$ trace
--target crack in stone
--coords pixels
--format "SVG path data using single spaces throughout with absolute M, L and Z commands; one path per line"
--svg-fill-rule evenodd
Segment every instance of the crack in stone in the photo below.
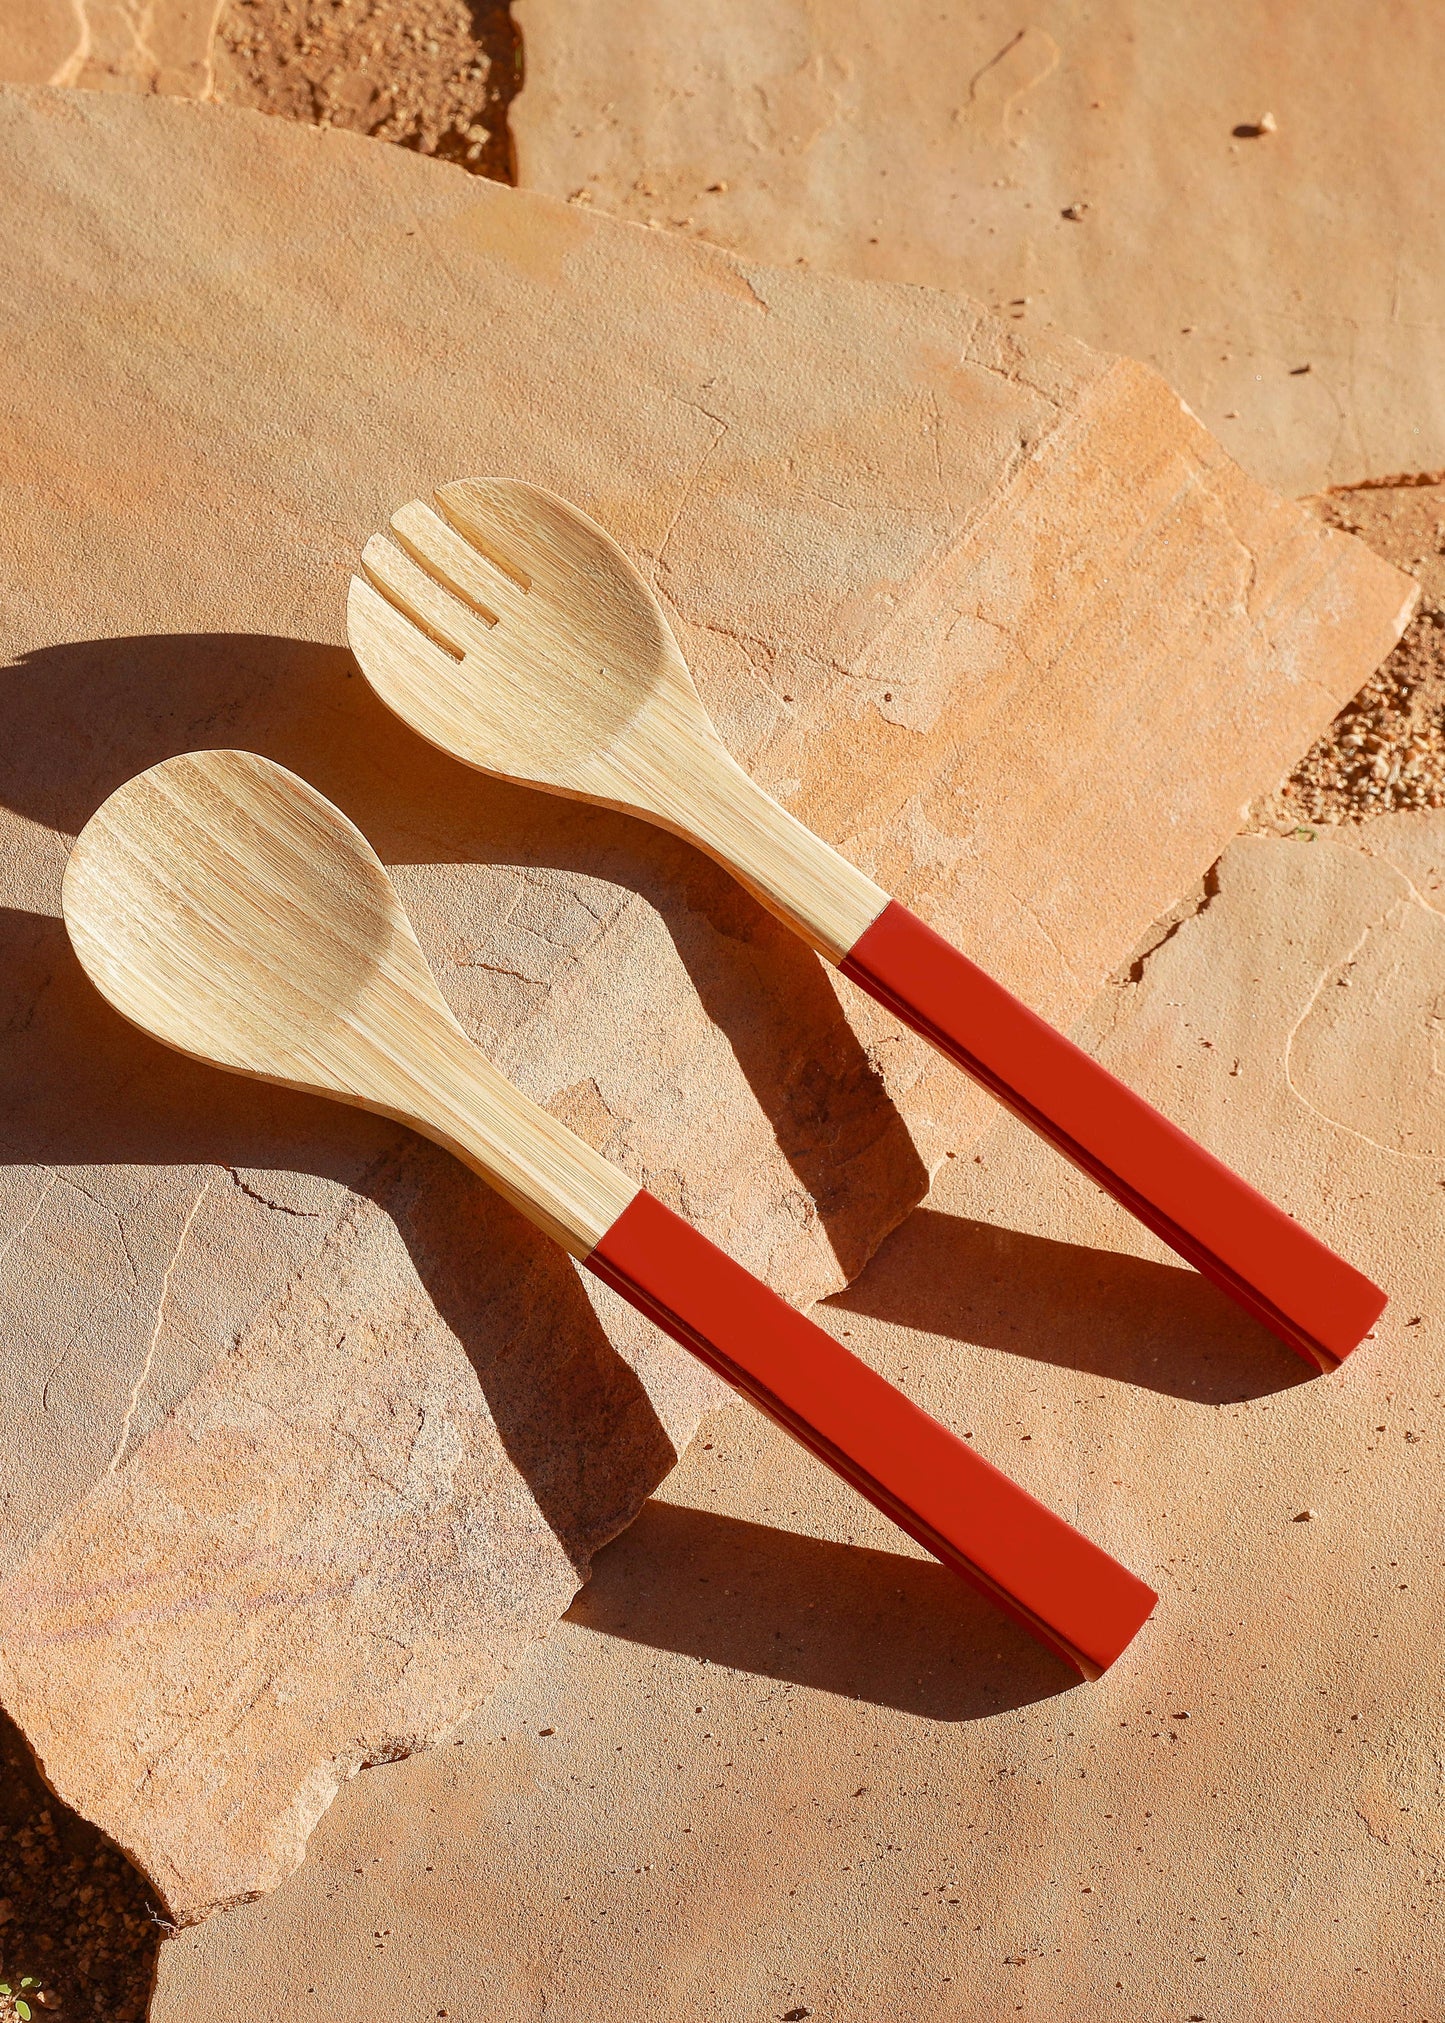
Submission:
M 212 1175 L 208 1173 L 184 1221 L 171 1257 L 163 1273 L 155 1320 L 142 1368 L 132 1388 L 115 1449 L 107 1472 L 114 1476 L 124 1455 L 141 1395 L 150 1377 L 156 1351 L 163 1330 L 173 1274 L 182 1254 L 189 1233 L 210 1187 Z
M 225 1170 L 242 1193 L 269 1209 L 303 1219 L 319 1219 L 324 1211 L 302 1209 L 270 1198 L 246 1182 L 235 1167 L 227 1166 Z
M 1425 911 L 1440 917 L 1445 917 L 1445 908 L 1435 904 L 1418 887 L 1404 870 L 1386 853 L 1375 848 L 1367 840 L 1353 846 L 1371 861 L 1381 865 L 1400 878 L 1407 886 L 1411 899 Z
M 1060 48 L 1047 32 L 1032 25 L 1025 25 L 970 78 L 966 107 L 982 112 L 991 99 L 999 136 L 1009 138 L 1012 133 L 1011 115 L 1020 101 L 1059 66 Z M 981 97 L 980 86 L 986 87 Z
M 77 26 L 77 39 L 75 47 L 54 72 L 49 81 L 51 88 L 66 88 L 75 84 L 91 53 L 92 36 L 86 0 L 72 0 Z
M 1023 911 L 1034 924 L 1049 947 L 1053 950 L 1069 979 L 1087 999 L 1088 991 L 1085 981 L 1076 970 L 1071 960 L 1034 905 L 999 878 L 996 869 L 993 874 L 1001 890 L 1005 892 L 1011 901 Z
M 1310 1114 L 1329 1126 L 1391 1157 L 1414 1161 L 1418 1164 L 1441 1164 L 1438 1153 L 1414 1152 L 1401 1147 L 1388 1145 L 1322 1110 L 1310 1100 L 1295 1080 L 1292 1069 L 1292 1054 L 1295 1041 L 1317 1003 L 1330 975 L 1353 962 L 1370 938 L 1389 924 L 1393 916 L 1402 916 L 1411 905 L 1419 903 L 1413 887 L 1400 874 L 1408 889 L 1388 906 L 1383 913 L 1367 922 L 1352 945 L 1345 953 L 1323 967 L 1285 1041 L 1282 1062 L 1285 1080 L 1290 1092 Z
M 58 1181 L 111 1217 L 115 1223 L 120 1244 L 130 1269 L 135 1287 L 140 1285 L 142 1276 L 130 1248 L 123 1219 L 113 1205 L 84 1187 L 65 1173 L 57 1171 L 55 1176 Z
M 1134 955 L 1117 981 L 1134 985 L 1142 983 L 1148 963 L 1187 923 L 1204 916 L 1220 893 L 1219 865 L 1217 860 L 1209 869 L 1195 892 L 1164 916 L 1149 932 L 1152 937 Z
M 11 1235 L 0 1249 L 0 1264 L 7 1257 L 11 1249 L 23 1239 L 37 1218 L 48 1195 L 60 1176 L 51 1170 L 29 1214 L 22 1223 Z
M 715 424 L 716 432 L 706 447 L 686 480 L 680 497 L 666 529 L 656 557 L 655 568 L 661 570 L 667 567 L 666 556 L 672 537 L 704 471 L 721 443 L 729 432 L 729 425 L 726 421 L 693 403 L 686 403 L 697 412 L 704 415 Z
M 58 1360 L 47 1375 L 42 1391 L 41 1406 L 42 1413 L 48 1414 L 50 1388 L 71 1357 L 68 1349 Z
M 461 969 L 477 970 L 522 981 L 530 987 L 550 993 L 554 986 L 552 980 L 530 976 L 518 969 L 506 964 L 484 960 L 480 957 L 459 956 L 452 958 L 452 967 Z M 571 945 L 551 943 L 570 955 L 584 951 L 574 951 Z

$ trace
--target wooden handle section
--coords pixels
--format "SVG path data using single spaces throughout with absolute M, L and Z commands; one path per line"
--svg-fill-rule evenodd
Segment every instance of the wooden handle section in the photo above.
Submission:
M 1317 1368 L 1330 1370 L 1362 1340 L 1384 1309 L 1385 1293 L 1109 1073 L 894 900 L 866 931 L 840 966 L 843 972 L 966 1070 L 1178 1252 Z
M 1157 1598 L 1147 1585 L 1040 1503 L 644 1190 L 640 1191 L 585 1262 L 595 1273 L 767 1413 L 937 1558 L 982 1591 L 1087 1677 L 1095 1678 L 1122 1652 L 1151 1613 Z

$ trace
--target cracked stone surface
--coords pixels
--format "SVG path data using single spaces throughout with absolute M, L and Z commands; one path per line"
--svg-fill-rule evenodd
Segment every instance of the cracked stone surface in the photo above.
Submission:
M 1445 468 L 1445 389 L 1436 365 L 1445 328 L 1445 271 L 1436 257 L 1445 171 L 1430 135 L 1445 83 L 1445 42 L 1428 7 L 1335 0 L 1311 8 L 1165 7 L 1134 0 L 1041 0 L 1025 12 L 999 0 L 958 11 L 927 0 L 743 1 L 721 10 L 700 0 L 515 0 L 528 74 L 511 114 L 521 184 L 699 235 L 753 257 L 964 290 L 1029 326 L 1045 323 L 1156 365 L 1251 472 L 1293 494 L 1403 471 Z
M 213 55 L 217 28 L 227 0 L 8 0 L 0 26 L 0 79 L 12 83 L 162 94 L 191 99 L 205 99 L 214 89 Z
M 1160 1588 L 1155 1618 L 1102 1682 L 1083 1687 L 751 1414 L 721 1414 L 631 1529 L 599 1556 L 590 1586 L 451 1748 L 358 1778 L 321 1825 L 308 1866 L 274 1895 L 163 1946 L 153 2023 L 278 2023 L 319 2006 L 333 2023 L 365 2023 L 384 2010 L 481 2022 L 659 2015 L 699 2023 L 806 2012 L 834 2023 L 900 2018 L 1209 2017 L 1213 2023 L 1431 2016 L 1440 1984 L 1445 1827 L 1440 1649 L 1445 1613 L 1437 1505 L 1445 1368 L 1445 1114 L 1438 1046 L 1445 907 L 1445 813 L 1388 816 L 1312 843 L 1245 837 L 1224 854 L 1211 894 L 1098 1003 L 1088 1030 L 1102 1056 L 1372 1273 L 1392 1294 L 1378 1331 L 1335 1375 L 1319 1379 L 1009 1120 L 954 1162 L 852 1287 L 819 1310 L 825 1323 Z
M 625 819 L 490 783 L 430 752 L 373 702 L 340 643 L 344 581 L 363 540 L 399 502 L 461 471 L 505 470 L 568 492 L 617 534 L 660 588 L 725 739 L 765 784 L 1052 1017 L 1067 1022 L 1393 644 L 1412 586 L 1364 548 L 1249 482 L 1148 370 L 1019 331 L 954 297 L 782 272 L 493 185 L 387 145 L 154 96 L 0 91 L 0 287 L 7 367 L 0 552 L 2 659 L 0 1172 L 6 1358 L 0 1361 L 0 1693 L 57 1791 L 130 1852 L 177 1923 L 273 1885 L 298 1864 L 316 1818 L 357 1766 L 437 1742 L 557 1619 L 599 1547 L 629 1521 L 719 1394 L 710 1380 L 444 1158 L 388 1124 L 190 1065 L 123 1026 L 83 982 L 57 916 L 66 841 L 121 779 L 179 749 L 239 743 L 293 765 L 355 817 L 388 862 L 457 1015 L 525 1088 L 799 1303 L 838 1290 L 991 1114 L 987 1105 L 684 845 Z
M 1426 8 L 1330 0 L 1298 21 L 1236 9 L 1177 10 L 1112 0 L 1082 13 L 1067 0 L 1042 0 L 1026 21 L 999 0 L 969 11 L 861 0 L 824 8 L 750 0 L 721 12 L 692 0 L 514 0 L 526 56 L 526 86 L 511 108 L 471 105 L 506 50 L 476 8 L 471 64 L 461 9 L 441 0 L 394 6 L 366 37 L 337 26 L 333 8 L 267 4 L 255 33 L 248 6 L 216 0 L 9 0 L 0 29 L 0 79 L 215 98 L 403 138 L 537 189 L 709 239 L 760 260 L 958 289 L 1029 325 L 1048 324 L 1157 366 L 1252 473 L 1290 493 L 1445 466 L 1445 399 L 1433 368 L 1445 322 L 1445 284 L 1434 256 L 1445 177 L 1428 137 L 1445 81 L 1445 47 Z

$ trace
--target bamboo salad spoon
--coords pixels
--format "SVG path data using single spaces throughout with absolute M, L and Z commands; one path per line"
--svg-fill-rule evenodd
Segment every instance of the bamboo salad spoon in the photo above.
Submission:
M 63 914 L 76 953 L 95 986 L 129 1021 L 187 1055 L 243 1074 L 337 1098 L 415 1126 L 474 1169 L 523 1214 L 759 1406 L 944 1563 L 979 1587 L 1088 1677 L 1096 1677 L 1128 1644 L 1157 1600 L 1143 1582 L 1033 1498 L 508 1082 L 467 1037 L 445 1003 L 383 866 L 359 830 L 319 793 L 276 763 L 241 751 L 209 751 L 173 758 L 128 781 L 95 812 L 74 846 L 64 879 Z
M 366 546 L 347 601 L 349 640 L 363 672 L 381 699 L 433 745 L 492 775 L 630 812 L 688 839 L 712 855 L 823 956 L 941 1050 L 1315 1367 L 1331 1370 L 1374 1326 L 1386 1298 L 1369 1280 L 1056 1031 L 768 796 L 732 759 L 707 716 L 659 602 L 618 545 L 582 512 L 547 491 L 513 480 L 465 480 L 402 507 Z

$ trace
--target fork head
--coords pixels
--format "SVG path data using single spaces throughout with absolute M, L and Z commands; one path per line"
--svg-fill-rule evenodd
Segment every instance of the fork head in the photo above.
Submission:
M 650 812 L 637 781 L 639 750 L 684 723 L 692 736 L 714 736 L 670 627 L 652 591 L 617 544 L 587 516 L 549 491 L 511 479 L 469 479 L 440 488 L 433 507 L 414 500 L 392 515 L 389 533 L 369 539 L 348 598 L 348 638 L 361 669 L 382 700 L 430 742 L 483 771 L 566 794 Z

